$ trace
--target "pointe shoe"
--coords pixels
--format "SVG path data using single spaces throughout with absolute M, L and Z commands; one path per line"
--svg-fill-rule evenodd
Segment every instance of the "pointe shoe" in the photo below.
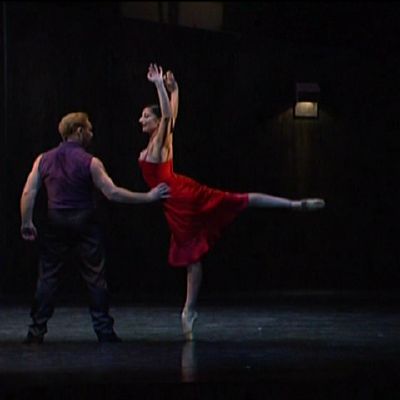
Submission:
M 190 341 L 193 340 L 193 329 L 194 323 L 198 316 L 198 313 L 194 311 L 195 312 L 187 312 L 183 311 L 181 315 L 182 330 L 184 335 L 186 339 Z
M 122 340 L 115 332 L 107 333 L 96 332 L 96 334 L 98 338 L 98 342 L 101 343 L 117 343 L 122 342 Z
M 32 344 L 37 345 L 38 345 L 42 344 L 44 339 L 44 335 L 34 335 L 30 332 L 29 331 L 25 339 L 22 343 L 32 345 Z
M 321 209 L 325 207 L 325 201 L 322 199 L 317 199 L 305 199 L 301 200 L 301 206 L 300 210 L 303 211 L 312 211 Z

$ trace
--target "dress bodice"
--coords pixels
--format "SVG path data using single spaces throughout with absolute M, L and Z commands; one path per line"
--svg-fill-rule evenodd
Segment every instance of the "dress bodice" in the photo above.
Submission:
M 172 159 L 165 162 L 159 163 L 151 162 L 144 160 L 139 159 L 139 165 L 141 169 L 143 177 L 147 184 L 152 188 L 162 182 L 170 183 L 174 176 L 173 167 L 173 163 Z

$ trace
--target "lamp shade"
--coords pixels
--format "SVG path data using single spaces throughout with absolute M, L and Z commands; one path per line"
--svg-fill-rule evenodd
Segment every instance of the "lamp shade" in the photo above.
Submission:
M 318 105 L 320 97 L 320 88 L 317 83 L 309 82 L 303 82 L 295 84 L 295 94 L 294 117 L 297 118 L 318 118 L 319 114 L 319 109 Z

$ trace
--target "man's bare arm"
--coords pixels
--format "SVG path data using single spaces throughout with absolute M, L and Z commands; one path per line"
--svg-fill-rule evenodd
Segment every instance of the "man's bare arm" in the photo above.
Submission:
M 116 186 L 110 177 L 107 173 L 103 164 L 98 158 L 93 157 L 91 164 L 91 173 L 94 184 L 104 195 L 107 199 L 114 202 L 135 204 L 136 203 L 150 203 L 165 198 L 169 197 L 169 188 L 166 184 L 162 183 L 152 189 L 148 192 L 133 192 L 121 187 Z
M 33 213 L 36 197 L 39 190 L 41 186 L 41 180 L 39 172 L 39 165 L 42 155 L 39 155 L 34 162 L 32 169 L 29 174 L 25 184 L 23 190 L 20 200 L 21 229 L 21 234 L 24 240 L 28 240 L 30 241 L 35 240 L 37 236 L 37 232 L 35 227 L 33 223 Z

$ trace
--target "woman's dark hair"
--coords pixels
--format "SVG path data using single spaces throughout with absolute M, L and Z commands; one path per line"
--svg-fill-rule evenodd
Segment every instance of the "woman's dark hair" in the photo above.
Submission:
M 152 105 L 148 105 L 144 108 L 149 108 L 151 111 L 152 112 L 159 118 L 161 118 L 161 110 L 159 106 L 160 105 L 154 104 L 150 104 Z

